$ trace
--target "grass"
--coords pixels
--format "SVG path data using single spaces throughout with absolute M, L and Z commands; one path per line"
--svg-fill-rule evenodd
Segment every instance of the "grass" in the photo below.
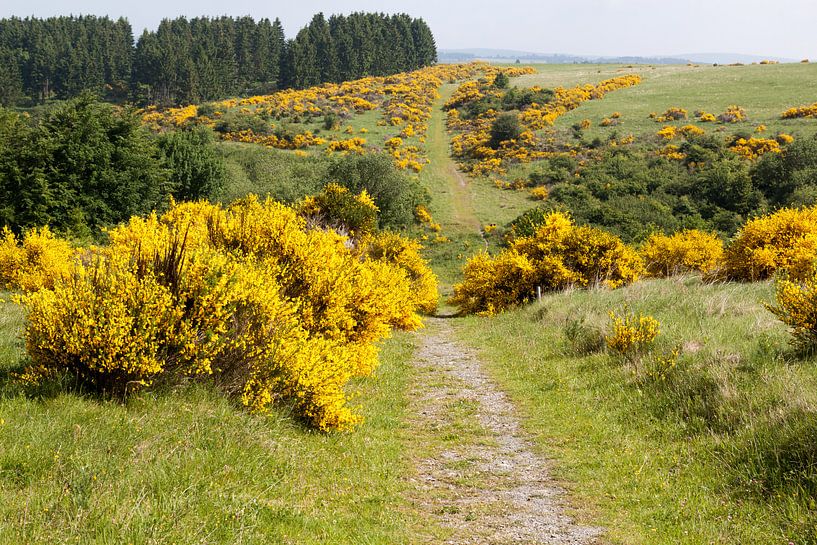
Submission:
M 385 343 L 377 376 L 358 385 L 365 422 L 355 433 L 325 434 L 308 431 L 279 410 L 267 416 L 250 415 L 207 388 L 192 385 L 175 390 L 143 394 L 125 403 L 97 399 L 76 393 L 60 393 L 40 399 L 29 398 L 5 380 L 0 395 L 0 543 L 314 543 L 409 543 L 420 523 L 405 499 L 406 476 L 410 469 L 403 455 L 408 440 L 403 431 L 407 408 L 406 387 L 412 375 L 408 363 L 414 350 L 411 337 L 401 334 Z M 7 302 L 0 311 L 0 374 L 19 367 L 22 351 L 18 338 L 21 322 L 19 310 Z
M 727 135 L 739 130 L 752 132 L 759 123 L 767 125 L 766 135 L 773 135 L 780 131 L 802 136 L 815 134 L 817 127 L 813 119 L 782 120 L 779 115 L 790 107 L 811 104 L 817 100 L 813 90 L 817 82 L 817 64 L 781 64 L 777 65 L 719 66 L 696 65 L 690 66 L 642 66 L 602 65 L 579 68 L 544 66 L 536 65 L 539 74 L 511 80 L 514 85 L 525 86 L 536 84 L 550 86 L 559 85 L 566 86 L 581 83 L 593 83 L 625 73 L 639 73 L 644 80 L 640 85 L 611 93 L 601 100 L 587 102 L 557 120 L 555 128 L 565 129 L 588 118 L 594 125 L 585 132 L 587 139 L 606 138 L 615 130 L 620 134 L 653 134 L 665 125 L 648 118 L 651 112 L 662 113 L 671 107 L 681 107 L 689 111 L 689 120 L 666 124 L 681 125 L 692 123 L 710 132 L 723 126 Z M 718 115 L 730 105 L 737 105 L 746 109 L 749 122 L 723 125 L 697 122 L 693 115 L 697 109 Z M 621 113 L 622 124 L 615 127 L 600 127 L 599 123 L 614 112 Z
M 467 343 L 480 347 L 492 374 L 518 405 L 526 427 L 544 453 L 555 458 L 555 474 L 565 481 L 584 516 L 607 528 L 609 540 L 625 544 L 774 543 L 817 544 L 817 512 L 814 501 L 817 490 L 817 417 L 817 372 L 813 363 L 792 353 L 785 328 L 761 305 L 774 297 L 769 283 L 708 285 L 693 277 L 659 281 L 646 281 L 618 291 L 573 291 L 547 296 L 540 303 L 490 319 L 468 318 L 459 322 L 459 334 Z M 653 382 L 635 377 L 633 370 L 615 362 L 607 353 L 591 348 L 577 351 L 564 335 L 582 322 L 587 330 L 607 328 L 607 311 L 624 306 L 656 316 L 662 324 L 662 349 L 683 346 L 677 370 L 665 381 Z

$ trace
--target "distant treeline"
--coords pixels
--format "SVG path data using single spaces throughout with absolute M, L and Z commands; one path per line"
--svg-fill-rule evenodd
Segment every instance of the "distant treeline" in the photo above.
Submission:
M 371 75 L 384 75 L 416 69 L 437 62 L 437 53 L 433 35 L 425 21 L 403 14 L 356 13 L 346 16 L 317 14 L 293 39 L 287 40 L 280 20 L 224 17 L 163 20 L 157 30 L 144 32 L 135 44 L 131 24 L 126 20 L 92 16 L 0 19 L 0 105 L 43 102 L 50 98 L 70 98 L 85 90 L 92 90 L 111 100 L 133 100 L 140 103 L 178 104 L 218 99 L 228 96 L 264 93 L 291 87 L 301 88 L 326 82 L 338 82 Z

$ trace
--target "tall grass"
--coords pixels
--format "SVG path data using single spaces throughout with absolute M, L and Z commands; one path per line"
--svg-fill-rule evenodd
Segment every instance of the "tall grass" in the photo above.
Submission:
M 618 291 L 576 291 L 552 295 L 529 307 L 491 319 L 468 318 L 462 322 L 461 336 L 481 345 L 492 372 L 523 409 L 527 426 L 543 450 L 555 457 L 557 474 L 569 482 L 578 504 L 585 508 L 587 516 L 607 527 L 615 543 L 778 543 L 817 544 L 817 411 L 817 372 L 814 361 L 803 360 L 790 348 L 788 332 L 762 305 L 775 297 L 769 284 L 703 284 L 699 279 L 685 277 L 659 281 L 646 281 Z M 605 328 L 607 311 L 627 306 L 634 312 L 654 315 L 663 325 L 658 349 L 682 347 L 677 368 L 664 380 L 648 380 L 598 348 L 598 328 Z

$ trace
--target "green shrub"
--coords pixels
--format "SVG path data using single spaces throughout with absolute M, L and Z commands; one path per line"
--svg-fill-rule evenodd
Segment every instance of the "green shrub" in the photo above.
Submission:
M 178 200 L 195 200 L 212 198 L 222 192 L 227 174 L 224 162 L 217 152 L 211 130 L 204 128 L 198 128 L 193 130 L 167 132 L 159 137 L 158 142 L 170 172 L 171 193 Z
M 384 228 L 404 228 L 414 223 L 414 213 L 417 206 L 427 201 L 426 193 L 418 183 L 396 168 L 391 157 L 385 154 L 374 154 L 350 155 L 336 160 L 328 169 L 327 180 L 341 185 L 356 193 L 365 190 L 373 199 L 379 210 L 379 227 Z
M 490 137 L 489 146 L 495 149 L 499 148 L 500 144 L 505 141 L 513 140 L 519 137 L 521 130 L 519 121 L 517 115 L 512 113 L 503 113 L 496 118 L 491 127 L 490 132 Z

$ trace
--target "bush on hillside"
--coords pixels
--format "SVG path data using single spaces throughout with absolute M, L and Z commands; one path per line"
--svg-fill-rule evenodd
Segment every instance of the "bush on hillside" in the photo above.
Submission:
M 776 305 L 769 305 L 767 308 L 784 323 L 791 328 L 795 345 L 805 352 L 812 353 L 817 352 L 817 269 L 801 281 L 794 281 L 784 274 L 776 283 Z
M 762 280 L 771 277 L 778 269 L 787 271 L 792 280 L 803 280 L 809 277 L 815 268 L 815 259 L 817 255 L 817 207 L 797 209 L 782 209 L 774 213 L 748 221 L 741 229 L 725 253 L 725 274 L 729 279 L 748 281 Z
M 498 149 L 503 141 L 504 142 L 517 139 L 521 133 L 521 129 L 518 116 L 512 113 L 503 113 L 496 118 L 491 126 L 490 135 L 489 146 L 494 149 Z
M 328 180 L 348 188 L 357 194 L 364 190 L 371 196 L 379 211 L 378 224 L 381 228 L 404 228 L 413 224 L 415 208 L 427 200 L 426 193 L 418 183 L 396 168 L 391 157 L 385 154 L 372 153 L 359 156 L 355 155 L 346 156 L 333 163 L 328 170 Z
M 25 335 L 32 366 L 28 374 L 69 373 L 91 390 L 123 396 L 156 382 L 175 383 L 188 380 L 211 380 L 226 393 L 237 398 L 252 411 L 265 411 L 272 403 L 287 403 L 310 424 L 320 429 L 348 429 L 361 419 L 350 406 L 346 388 L 353 377 L 370 375 L 377 364 L 376 342 L 389 334 L 392 328 L 413 329 L 419 327 L 417 283 L 419 276 L 430 277 L 424 262 L 406 262 L 406 252 L 367 252 L 349 246 L 346 239 L 331 231 L 308 230 L 304 219 L 289 207 L 251 197 L 225 208 L 202 202 L 177 204 L 160 217 L 136 218 L 110 231 L 110 246 L 95 249 L 69 277 L 57 279 L 52 289 L 42 289 L 20 298 L 27 315 Z
M 656 277 L 665 277 L 681 273 L 689 272 L 710 273 L 721 265 L 723 257 L 723 243 L 716 235 L 695 230 L 685 230 L 671 235 L 656 233 L 648 238 L 641 250 L 641 254 L 644 259 L 647 273 Z
M 0 222 L 18 232 L 27 228 L 48 225 L 56 231 L 88 236 L 95 228 L 123 221 L 133 215 L 146 213 L 158 206 L 168 194 L 168 178 L 154 140 L 131 111 L 95 100 L 92 95 L 85 94 L 77 98 L 46 109 L 41 118 L 25 121 L 18 116 L 0 116 L 0 160 Z
M 27 231 L 22 237 L 18 237 L 6 227 L 2 231 L 2 238 L 0 242 L 0 288 L 13 290 L 34 291 L 45 288 L 51 289 L 57 281 L 69 277 L 75 265 L 75 251 L 69 242 L 59 239 L 46 227 Z
M 586 287 L 600 284 L 612 288 L 632 283 L 637 280 L 643 270 L 643 264 L 636 251 L 626 245 L 617 237 L 596 228 L 574 225 L 568 216 L 555 212 L 549 214 L 533 236 L 518 238 L 511 242 L 508 249 L 493 257 L 486 254 L 479 254 L 467 262 L 463 270 L 463 282 L 455 286 L 451 303 L 458 306 L 462 313 L 492 314 L 529 300 L 535 295 L 536 290 L 551 291 L 573 286 Z
M 164 156 L 166 165 L 170 171 L 170 192 L 176 200 L 183 201 L 215 198 L 223 189 L 227 175 L 224 163 L 217 152 L 211 130 L 202 128 L 183 131 L 172 131 L 162 134 L 158 139 L 159 148 Z

